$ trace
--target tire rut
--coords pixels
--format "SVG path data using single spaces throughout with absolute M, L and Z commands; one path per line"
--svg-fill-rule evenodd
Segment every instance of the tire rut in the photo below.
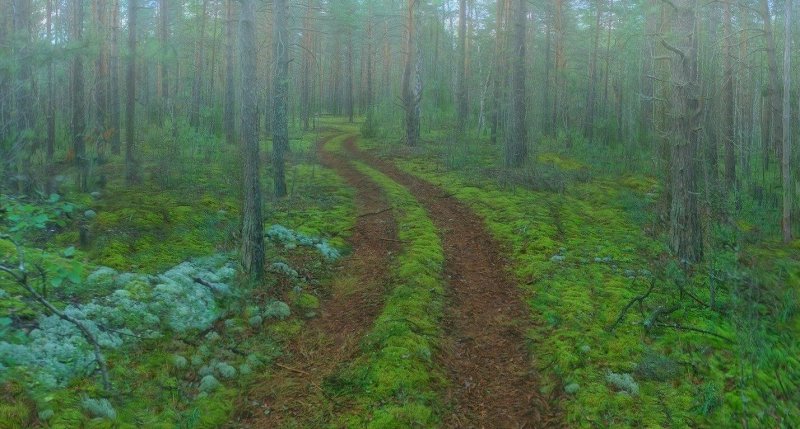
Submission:
M 448 303 L 444 320 L 445 339 L 438 357 L 450 380 L 445 399 L 451 407 L 443 422 L 447 428 L 547 428 L 564 426 L 557 398 L 545 396 L 539 390 L 539 379 L 533 360 L 526 350 L 526 328 L 530 326 L 530 313 L 516 284 L 507 272 L 508 263 L 503 257 L 499 245 L 486 230 L 483 221 L 468 208 L 454 199 L 446 197 L 443 190 L 425 181 L 403 172 L 392 164 L 357 149 L 354 139 L 346 141 L 345 148 L 353 158 L 360 159 L 409 189 L 429 213 L 442 236 L 445 254 L 445 277 L 448 284 Z
M 321 385 L 326 377 L 332 374 L 342 363 L 352 360 L 359 351 L 359 342 L 381 310 L 387 284 L 392 255 L 397 251 L 396 239 L 397 235 L 396 221 L 385 196 L 380 187 L 358 171 L 346 160 L 325 150 L 324 146 L 337 135 L 318 141 L 317 153 L 322 165 L 333 170 L 355 189 L 356 206 L 360 212 L 350 240 L 353 251 L 336 269 L 344 275 L 351 275 L 355 280 L 355 285 L 347 290 L 334 290 L 332 296 L 322 303 L 320 315 L 308 323 L 294 341 L 289 345 L 286 357 L 279 360 L 272 375 L 248 392 L 247 403 L 241 405 L 236 428 L 277 428 L 296 422 L 305 422 L 315 427 L 327 418 L 319 412 L 332 412 L 332 404 L 324 395 Z M 309 423 L 308 418 L 323 420 Z M 384 236 L 388 240 L 376 240 Z

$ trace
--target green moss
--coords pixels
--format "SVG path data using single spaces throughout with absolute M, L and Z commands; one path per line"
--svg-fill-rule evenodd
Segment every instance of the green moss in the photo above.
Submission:
M 416 200 L 407 190 L 379 172 L 361 163 L 356 163 L 357 168 L 383 188 L 393 206 L 398 207 L 399 239 L 407 244 L 397 259 L 391 275 L 395 283 L 388 296 L 383 309 L 364 341 L 364 354 L 347 369 L 328 380 L 327 387 L 333 394 L 345 396 L 354 404 L 351 411 L 334 422 L 335 426 L 388 428 L 397 427 L 435 427 L 440 419 L 439 390 L 444 382 L 440 370 L 431 359 L 439 331 L 438 324 L 442 314 L 442 287 L 441 275 L 444 258 L 440 239 L 432 222 Z
M 581 386 L 567 398 L 566 412 L 567 424 L 573 427 L 676 427 L 698 426 L 720 427 L 743 418 L 758 426 L 756 414 L 747 409 L 769 410 L 785 421 L 792 422 L 798 406 L 783 401 L 774 393 L 781 391 L 773 375 L 741 363 L 730 344 L 700 334 L 663 330 L 642 342 L 642 316 L 632 312 L 612 334 L 607 331 L 624 305 L 647 288 L 647 276 L 632 280 L 625 272 L 652 271 L 651 265 L 667 252 L 663 243 L 644 234 L 640 225 L 620 195 L 653 201 L 652 194 L 658 192 L 658 184 L 651 178 L 636 176 L 597 179 L 589 182 L 572 184 L 562 194 L 503 188 L 492 178 L 481 175 L 470 160 L 481 159 L 478 155 L 465 159 L 467 163 L 456 171 L 447 171 L 448 157 L 437 155 L 446 148 L 432 147 L 424 159 L 420 157 L 397 159 L 397 163 L 402 169 L 443 187 L 484 218 L 489 229 L 506 247 L 513 260 L 513 268 L 538 324 L 529 334 L 544 376 L 545 392 L 572 383 Z M 641 389 L 637 397 L 619 393 L 605 381 L 607 372 L 634 372 L 653 348 L 673 361 L 690 362 L 700 372 L 695 374 L 680 365 L 675 376 L 636 379 Z M 687 309 L 677 316 L 687 325 L 712 330 L 726 336 L 736 336 L 731 321 L 701 310 Z M 772 348 L 775 362 L 781 362 L 783 388 L 796 389 L 797 367 L 791 357 L 799 353 L 785 341 Z M 707 396 L 696 387 L 700 381 L 724 387 L 719 406 L 709 407 Z M 763 258 L 781 261 L 791 260 L 785 248 L 763 250 Z M 795 281 L 798 271 L 785 265 L 770 270 L 781 274 L 782 282 Z M 735 374 L 739 370 L 765 375 L 744 386 Z M 661 288 L 653 302 L 668 302 L 671 297 L 662 294 Z M 764 397 L 779 402 L 780 407 L 770 407 Z M 795 312 L 786 318 L 797 329 Z M 549 157 L 545 159 L 564 164 L 565 159 Z M 646 200 L 635 210 L 649 210 Z M 764 284 L 778 285 L 780 281 L 764 279 Z M 770 271 L 768 264 L 758 261 L 764 271 Z

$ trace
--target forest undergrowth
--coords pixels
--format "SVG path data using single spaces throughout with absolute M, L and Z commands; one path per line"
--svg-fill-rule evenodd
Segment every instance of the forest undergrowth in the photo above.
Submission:
M 541 372 L 550 380 L 544 389 L 563 389 L 568 396 L 567 424 L 576 427 L 723 427 L 734 424 L 755 427 L 794 427 L 800 414 L 797 407 L 800 366 L 796 337 L 800 323 L 796 307 L 800 246 L 747 240 L 748 225 L 758 224 L 759 220 L 743 217 L 727 224 L 713 224 L 712 251 L 708 263 L 694 267 L 688 274 L 670 257 L 658 222 L 661 187 L 657 179 L 644 175 L 621 175 L 595 171 L 579 160 L 543 150 L 529 167 L 510 172 L 489 167 L 501 164 L 496 148 L 486 145 L 459 144 L 434 133 L 430 143 L 418 149 L 401 148 L 380 140 L 361 140 L 361 145 L 394 161 L 401 169 L 440 186 L 484 218 L 489 229 L 505 245 L 514 262 L 514 271 L 538 325 L 528 333 L 531 354 L 537 356 Z
M 1 276 L 0 365 L 3 373 L 0 409 L 0 428 L 148 427 L 213 428 L 229 423 L 240 391 L 253 382 L 255 373 L 267 370 L 285 346 L 318 311 L 336 260 L 347 251 L 346 239 L 355 220 L 352 192 L 335 174 L 314 162 L 313 146 L 319 135 L 309 132 L 301 139 L 292 141 L 292 165 L 288 170 L 289 198 L 270 203 L 265 233 L 269 241 L 267 289 L 251 289 L 241 279 L 234 256 L 238 219 L 238 176 L 225 172 L 236 162 L 236 148 L 207 137 L 194 140 L 199 147 L 182 145 L 183 151 L 167 154 L 158 145 L 148 146 L 143 183 L 130 188 L 112 180 L 102 191 L 84 195 L 65 185 L 60 193 L 38 199 L 3 197 L 4 217 L 0 226 L 0 263 L 16 268 L 23 260 L 31 273 L 26 281 L 56 309 L 81 321 L 95 335 L 108 366 L 109 390 L 97 382 L 97 366 L 89 340 L 70 323 L 47 311 L 9 276 Z M 121 165 L 113 160 L 103 167 L 112 178 Z M 202 159 L 204 168 L 181 168 Z M 152 143 L 168 136 L 153 136 Z

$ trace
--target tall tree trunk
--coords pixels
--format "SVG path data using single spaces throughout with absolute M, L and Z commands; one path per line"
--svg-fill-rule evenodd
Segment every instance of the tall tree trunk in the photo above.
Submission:
M 766 53 L 768 68 L 768 110 L 769 114 L 766 117 L 769 132 L 768 136 L 763 143 L 765 148 L 765 169 L 767 165 L 769 157 L 769 147 L 775 152 L 780 151 L 781 145 L 780 140 L 782 137 L 782 117 L 781 94 L 779 74 L 777 62 L 777 52 L 772 23 L 772 17 L 768 0 L 761 0 L 761 14 L 764 21 L 764 34 L 766 41 Z
M 235 26 L 233 10 L 233 6 L 234 0 L 226 0 L 226 39 L 225 62 L 226 66 L 225 77 L 225 94 L 223 110 L 223 127 L 227 143 L 232 144 L 236 144 L 235 108 L 234 55 L 235 46 L 234 39 L 234 30 Z M 257 84 L 253 83 L 251 87 L 246 89 L 253 91 Z M 248 53 L 240 53 L 241 57 Z
M 190 119 L 190 124 L 197 129 L 200 125 L 200 120 L 202 100 L 203 76 L 204 66 L 205 60 L 204 56 L 205 40 L 206 36 L 205 31 L 207 16 L 208 0 L 203 0 L 201 14 L 199 18 L 200 22 L 199 34 L 196 40 L 195 53 L 195 64 L 194 77 L 192 89 L 192 101 Z
M 418 144 L 420 133 L 420 114 L 419 107 L 421 91 L 420 90 L 417 59 L 418 57 L 417 52 L 415 32 L 415 18 L 414 18 L 417 0 L 407 0 L 406 32 L 407 31 L 405 48 L 406 54 L 402 85 L 402 94 L 403 105 L 405 112 L 405 118 L 406 144 L 413 147 Z
M 597 0 L 595 6 L 596 6 L 595 29 L 593 39 L 593 44 L 590 61 L 588 87 L 586 106 L 586 113 L 584 125 L 584 134 L 589 142 L 592 143 L 594 135 L 594 120 L 596 100 L 596 82 L 597 56 L 600 36 L 601 22 L 601 9 L 600 0 Z
M 527 17 L 526 0 L 515 0 L 516 6 L 511 54 L 512 61 L 511 80 L 510 132 L 506 138 L 505 163 L 506 167 L 518 167 L 524 164 L 527 157 L 527 120 L 525 73 L 526 51 L 525 41 Z
M 671 96 L 670 100 L 671 116 L 674 122 L 671 149 L 671 196 L 670 219 L 670 245 L 673 252 L 685 263 L 699 262 L 703 256 L 702 224 L 700 218 L 698 196 L 700 191 L 697 178 L 697 159 L 700 127 L 699 123 L 702 107 L 697 64 L 696 0 L 674 0 L 675 10 L 672 18 L 670 40 L 662 39 L 662 43 L 672 54 Z
M 503 32 L 503 19 L 506 0 L 497 0 L 495 36 L 494 71 L 492 81 L 492 88 L 493 94 L 491 98 L 491 105 L 489 117 L 490 141 L 493 145 L 497 143 L 500 125 L 500 116 L 502 95 L 505 82 L 503 78 L 504 60 L 505 60 L 503 52 L 504 47 Z
M 734 79 L 732 51 L 733 37 L 732 29 L 731 4 L 731 0 L 726 0 L 724 14 L 724 37 L 725 41 L 723 47 L 724 66 L 723 87 L 724 111 L 724 118 L 723 122 L 724 134 L 725 168 L 725 181 L 727 186 L 736 189 L 738 185 L 736 178 L 736 166 L 735 147 L 734 143 L 736 138 L 735 121 L 735 117 L 734 110 L 736 102 L 734 94 Z
M 785 39 L 783 71 L 784 75 L 783 87 L 782 150 L 781 156 L 783 195 L 782 232 L 784 242 L 789 243 L 792 239 L 792 229 L 791 220 L 793 187 L 791 161 L 792 157 L 792 133 L 791 96 L 791 58 L 792 0 L 785 0 Z
M 136 53 L 137 43 L 136 26 L 138 10 L 137 4 L 137 0 L 128 0 L 128 58 L 126 78 L 126 90 L 127 94 L 126 105 L 126 139 L 125 162 L 125 173 L 126 183 L 130 185 L 138 182 L 138 168 L 135 156 L 135 139 L 136 135 L 135 128 L 136 92 L 136 65 L 137 57 Z
M 272 158 L 274 178 L 274 188 L 275 196 L 280 198 L 286 196 L 287 192 L 285 180 L 285 153 L 288 149 L 289 140 L 288 135 L 288 101 L 289 79 L 288 73 L 289 57 L 289 35 L 287 19 L 287 5 L 286 0 L 274 0 L 273 6 L 274 10 L 274 56 L 276 73 L 273 82 L 273 151 Z
M 242 221 L 242 261 L 245 272 L 255 281 L 261 281 L 264 273 L 265 249 L 263 230 L 262 201 L 260 179 L 258 93 L 252 90 L 258 84 L 254 23 L 255 9 L 253 0 L 241 0 L 241 16 L 239 27 L 241 76 L 242 80 L 241 91 L 242 104 L 241 123 L 244 190 Z M 234 24 L 229 21 L 229 26 Z
M 31 57 L 32 39 L 31 16 L 31 0 L 13 0 L 13 23 L 15 38 L 14 52 L 17 72 L 13 84 L 14 109 L 13 107 L 16 136 L 15 145 L 10 154 L 17 163 L 17 184 L 19 193 L 29 193 L 32 189 L 32 179 L 30 161 L 33 149 L 33 135 L 34 131 L 33 108 L 34 104 L 33 93 L 31 86 L 32 72 Z
M 311 90 L 312 88 L 311 75 L 313 44 L 311 25 L 312 15 L 312 0 L 307 0 L 305 5 L 306 9 L 306 13 L 303 23 L 303 38 L 302 61 L 301 72 L 300 95 L 300 113 L 303 131 L 310 130 L 311 102 Z
M 347 68 L 348 68 L 347 74 L 348 74 L 346 99 L 347 105 L 347 114 L 349 123 L 354 123 L 354 90 L 353 86 L 354 74 L 354 66 L 353 43 L 352 29 L 348 29 L 348 46 L 347 50 L 348 62 Z
M 85 115 L 83 55 L 80 48 L 75 53 L 72 65 L 72 113 L 71 130 L 75 165 L 77 170 L 76 185 L 81 192 L 87 191 L 88 179 L 88 161 L 85 149 L 85 132 L 86 120 Z M 72 42 L 78 45 L 83 44 L 83 29 L 84 11 L 83 0 L 73 0 Z
M 458 37 L 459 61 L 457 77 L 457 98 L 456 102 L 457 108 L 457 123 L 456 128 L 458 132 L 463 132 L 466 126 L 468 111 L 467 76 L 467 64 L 468 59 L 467 54 L 467 4 L 466 0 L 459 0 L 459 18 Z
M 158 22 L 159 56 L 157 66 L 157 94 L 159 102 L 158 120 L 162 122 L 171 110 L 169 97 L 170 99 L 167 59 L 169 51 L 169 4 L 168 0 L 158 0 Z
M 104 162 L 109 127 L 108 114 L 108 95 L 109 57 L 107 37 L 107 1 L 95 0 L 94 14 L 97 36 L 100 41 L 100 48 L 95 63 L 95 69 L 96 73 L 95 80 L 95 121 L 94 125 L 96 142 L 96 149 L 97 157 L 99 162 Z
M 48 171 L 48 193 L 51 191 L 50 186 L 50 177 L 53 172 L 56 133 L 55 122 L 55 115 L 54 66 L 52 56 L 48 56 L 47 67 L 47 107 L 46 120 L 47 124 L 46 157 L 46 163 Z M 47 0 L 46 9 L 46 34 L 47 42 L 52 46 L 54 42 L 52 16 L 53 18 L 53 0 Z
M 111 144 L 112 152 L 116 155 L 120 154 L 121 150 L 121 104 L 119 76 L 120 72 L 119 49 L 119 44 L 120 24 L 119 17 L 120 7 L 119 0 L 114 0 L 112 14 L 111 52 L 110 59 L 110 122 Z

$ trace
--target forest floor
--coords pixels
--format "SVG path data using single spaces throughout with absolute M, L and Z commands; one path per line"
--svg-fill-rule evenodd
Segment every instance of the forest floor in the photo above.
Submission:
M 248 393 L 252 413 L 237 423 L 244 427 L 311 427 L 325 424 L 332 416 L 346 411 L 336 397 L 325 392 L 324 382 L 340 367 L 352 360 L 358 352 L 358 343 L 377 315 L 383 302 L 382 293 L 392 288 L 389 277 L 392 256 L 404 242 L 397 239 L 394 210 L 378 183 L 358 171 L 350 160 L 363 163 L 379 171 L 407 189 L 430 216 L 441 237 L 444 255 L 443 280 L 446 285 L 442 335 L 434 359 L 446 376 L 443 421 L 445 427 L 468 428 L 563 427 L 557 397 L 540 393 L 535 357 L 528 353 L 525 334 L 531 320 L 498 242 L 491 236 L 478 216 L 439 187 L 401 171 L 392 164 L 358 149 L 356 135 L 338 136 L 343 144 L 335 150 L 326 149 L 326 144 L 337 138 L 330 134 L 319 141 L 317 153 L 322 165 L 332 169 L 354 188 L 358 218 L 351 240 L 353 252 L 340 268 L 339 274 L 354 281 L 357 289 L 332 287 L 333 296 L 322 304 L 321 315 L 306 327 L 289 348 L 288 354 L 277 364 L 278 369 Z M 252 412 L 254 406 L 267 412 Z

